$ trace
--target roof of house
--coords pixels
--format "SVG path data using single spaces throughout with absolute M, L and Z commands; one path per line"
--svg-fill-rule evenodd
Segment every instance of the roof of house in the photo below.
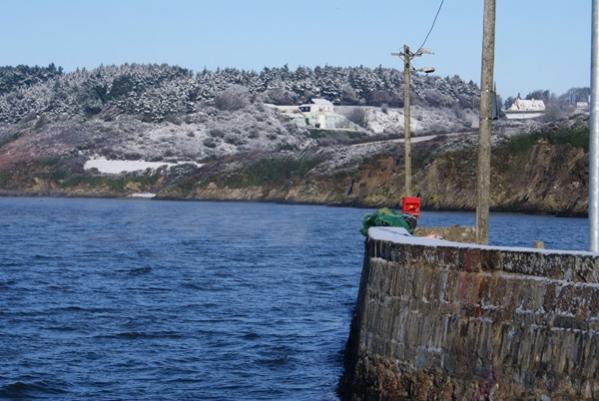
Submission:
M 333 103 L 325 99 L 318 98 L 314 98 L 311 100 L 313 104 L 318 105 L 329 106 L 333 106 Z
M 540 112 L 545 111 L 545 105 L 543 100 L 530 99 L 531 100 L 523 99 L 516 99 L 507 111 L 533 111 Z

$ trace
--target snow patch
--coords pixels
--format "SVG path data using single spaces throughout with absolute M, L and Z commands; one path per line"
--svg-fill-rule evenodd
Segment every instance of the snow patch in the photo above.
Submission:
M 100 173 L 109 174 L 117 174 L 144 171 L 147 169 L 155 170 L 165 166 L 169 168 L 180 165 L 188 164 L 192 164 L 199 168 L 203 166 L 203 164 L 189 161 L 172 163 L 170 162 L 150 162 L 142 160 L 109 160 L 101 156 L 100 158 L 90 159 L 84 163 L 84 170 L 97 169 Z
M 598 253 L 585 251 L 569 250 L 561 250 L 543 249 L 520 247 L 497 246 L 483 245 L 467 243 L 454 242 L 441 239 L 432 239 L 424 237 L 411 236 L 406 230 L 400 227 L 380 227 L 369 227 L 368 234 L 369 238 L 373 240 L 389 242 L 401 244 L 426 246 L 435 247 L 447 247 L 492 250 L 508 252 L 516 252 L 539 253 L 548 255 L 552 254 L 580 256 L 590 256 L 599 257 Z
M 131 198 L 151 199 L 157 196 L 156 195 L 155 193 L 145 192 L 147 193 L 134 193 L 128 196 Z

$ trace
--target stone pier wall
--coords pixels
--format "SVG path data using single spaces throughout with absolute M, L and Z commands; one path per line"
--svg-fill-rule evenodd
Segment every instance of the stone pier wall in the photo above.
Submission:
M 364 265 L 358 301 L 345 356 L 346 369 L 340 384 L 340 392 L 346 400 L 599 400 L 599 259 L 595 254 L 528 249 L 489 247 L 402 236 L 389 228 L 373 228 L 367 241 Z

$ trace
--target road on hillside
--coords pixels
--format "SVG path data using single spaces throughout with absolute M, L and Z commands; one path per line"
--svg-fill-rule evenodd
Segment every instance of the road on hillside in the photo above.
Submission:
M 412 137 L 411 143 L 416 143 L 429 141 L 439 137 L 452 137 L 472 135 L 476 134 L 477 131 L 462 131 L 464 132 L 446 133 Z M 390 143 L 401 143 L 405 142 L 405 138 L 395 138 L 393 139 L 386 139 L 370 141 L 367 141 L 356 143 L 349 146 L 361 146 L 372 145 Z

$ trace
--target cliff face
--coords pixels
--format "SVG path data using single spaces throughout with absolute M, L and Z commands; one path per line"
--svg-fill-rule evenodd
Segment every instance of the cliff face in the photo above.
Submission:
M 137 192 L 155 192 L 159 197 L 191 199 L 273 201 L 368 206 L 394 206 L 400 203 L 403 189 L 403 149 L 398 145 L 390 150 L 365 157 L 353 166 L 326 166 L 330 161 L 326 152 L 305 153 L 300 156 L 293 154 L 266 154 L 236 157 L 212 162 L 199 169 L 192 167 L 118 176 L 98 175 L 83 171 L 80 166 L 81 161 L 50 161 L 21 163 L 9 171 L 0 172 L 0 193 L 9 193 L 45 195 L 88 196 L 124 196 Z M 507 144 L 495 146 L 492 167 L 492 206 L 495 210 L 580 215 L 586 213 L 588 172 L 586 151 L 570 144 L 553 144 L 540 140 L 525 151 L 513 153 Z M 453 151 L 441 152 L 447 142 L 415 145 L 415 190 L 421 194 L 424 208 L 444 210 L 470 210 L 475 208 L 476 148 L 472 146 Z
M 496 210 L 516 210 L 526 212 L 543 212 L 550 213 L 583 214 L 587 207 L 587 183 L 588 179 L 587 156 L 584 150 L 568 144 L 550 144 L 540 140 L 527 151 L 513 154 L 505 147 L 497 148 L 492 161 L 492 170 L 491 205 Z M 442 156 L 435 160 L 416 177 L 426 205 L 434 209 L 452 208 L 459 209 L 471 209 L 475 207 L 475 202 L 476 164 L 476 155 L 474 151 L 462 151 Z
M 401 202 L 403 187 L 403 163 L 401 146 L 391 151 L 365 158 L 352 170 L 339 169 L 325 172 L 318 171 L 318 166 L 303 172 L 294 172 L 296 160 L 283 159 L 277 167 L 272 158 L 262 162 L 288 174 L 279 178 L 261 179 L 255 176 L 254 165 L 223 175 L 209 175 L 201 177 L 190 192 L 186 193 L 180 190 L 177 185 L 164 189 L 161 195 L 207 199 L 242 199 L 361 205 L 366 206 L 393 206 Z M 495 210 L 580 215 L 585 214 L 587 207 L 587 184 L 588 178 L 587 155 L 583 149 L 567 143 L 555 144 L 540 139 L 525 150 L 513 152 L 509 143 L 495 146 L 492 166 L 492 206 Z M 471 146 L 455 151 L 441 152 L 445 142 L 416 146 L 415 191 L 421 193 L 424 209 L 441 209 L 470 210 L 475 208 L 476 148 Z

